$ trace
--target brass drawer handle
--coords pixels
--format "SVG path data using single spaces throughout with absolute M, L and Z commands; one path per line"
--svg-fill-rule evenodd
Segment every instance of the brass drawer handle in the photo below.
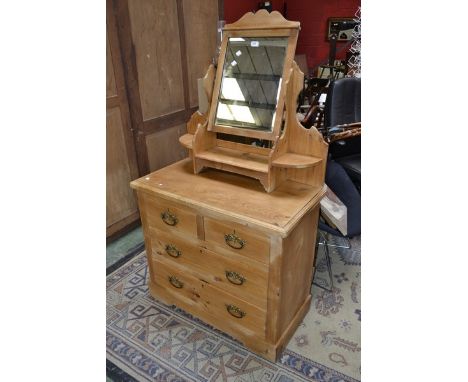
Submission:
M 237 318 L 242 318 L 247 314 L 235 305 L 229 304 L 230 305 L 226 305 L 227 311 L 233 316 Z
M 245 277 L 238 273 L 233 271 L 225 271 L 226 277 L 230 282 L 236 285 L 241 285 L 246 281 Z
M 241 249 L 245 246 L 246 242 L 246 241 L 242 239 L 238 236 L 236 235 L 235 230 L 233 233 L 229 234 L 225 234 L 225 240 L 226 244 L 235 249 Z
M 182 282 L 174 276 L 169 276 L 168 279 L 169 281 L 174 287 L 179 289 L 183 287 L 184 285 L 184 283 Z
M 168 210 L 162 213 L 161 214 L 161 218 L 164 222 L 166 224 L 171 226 L 175 226 L 178 222 L 178 218 L 167 209 Z
M 182 255 L 181 251 L 179 251 L 175 245 L 171 244 L 167 244 L 165 247 L 165 249 L 166 253 L 172 257 L 176 258 L 181 256 Z

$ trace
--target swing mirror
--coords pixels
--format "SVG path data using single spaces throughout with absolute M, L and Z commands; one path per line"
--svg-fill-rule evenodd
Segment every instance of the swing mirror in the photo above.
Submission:
M 264 132 L 272 132 L 275 120 L 277 105 L 282 79 L 282 75 L 287 44 L 287 37 L 232 37 L 228 39 L 222 74 L 221 84 L 215 119 L 215 125 L 248 129 Z
M 208 130 L 226 134 L 270 140 L 275 140 L 279 133 L 283 115 L 285 91 L 285 76 L 289 74 L 296 45 L 298 24 L 293 27 L 283 18 L 278 25 L 273 27 L 254 25 L 242 30 L 242 26 L 227 25 L 224 31 L 210 111 Z

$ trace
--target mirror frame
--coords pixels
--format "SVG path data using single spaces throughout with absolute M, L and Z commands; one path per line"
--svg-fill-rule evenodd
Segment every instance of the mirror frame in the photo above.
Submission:
M 236 22 L 231 24 L 226 24 L 223 30 L 223 37 L 219 54 L 216 75 L 211 101 L 207 131 L 268 140 L 275 141 L 279 135 L 282 122 L 285 103 L 286 83 L 291 69 L 296 47 L 300 23 L 286 20 L 279 12 L 275 11 L 271 13 L 265 10 L 261 10 L 255 13 L 249 12 Z M 229 127 L 215 124 L 215 121 L 224 67 L 227 45 L 230 37 L 288 37 L 288 43 L 284 60 L 281 85 L 277 104 L 274 124 L 271 131 L 257 131 L 253 129 L 237 127 L 233 126 Z

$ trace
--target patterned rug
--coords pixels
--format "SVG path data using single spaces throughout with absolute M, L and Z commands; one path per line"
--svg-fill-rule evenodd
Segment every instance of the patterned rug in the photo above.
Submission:
M 353 382 L 360 379 L 360 238 L 353 240 L 351 250 L 330 247 L 330 253 L 334 286 L 331 292 L 312 285 L 313 298 L 310 310 L 294 335 L 277 363 L 273 363 L 255 355 L 229 336 L 209 326 L 180 309 L 160 303 L 150 296 L 147 286 L 148 271 L 145 252 L 141 253 L 107 277 L 107 325 L 106 344 L 108 361 L 120 368 L 126 380 L 149 381 L 233 381 L 237 382 L 272 381 L 285 382 L 296 381 Z M 329 289 L 330 285 L 323 246 L 319 246 L 314 282 Z M 340 239 L 330 237 L 331 242 L 337 243 Z

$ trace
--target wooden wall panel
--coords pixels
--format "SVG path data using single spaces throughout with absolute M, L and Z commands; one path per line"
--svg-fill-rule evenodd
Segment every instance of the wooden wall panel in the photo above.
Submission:
M 216 52 L 216 32 L 218 16 L 218 0 L 183 0 L 183 4 L 185 31 L 185 37 L 187 54 L 189 101 L 190 107 L 198 106 L 197 79 L 204 76 L 209 65 Z
M 106 97 L 108 98 L 117 95 L 117 91 L 116 87 L 115 76 L 112 61 L 112 57 L 109 43 L 109 39 L 106 30 Z
M 147 120 L 185 109 L 180 44 L 177 8 L 176 0 L 140 0 L 128 2 L 132 36 L 135 52 L 142 113 L 143 120 Z
M 149 159 L 149 164 L 151 172 L 183 159 L 188 156 L 187 150 L 181 146 L 178 140 L 180 136 L 186 133 L 186 123 L 178 125 L 154 133 L 146 137 L 147 150 Z
M 106 21 L 106 110 L 107 114 L 106 123 L 106 171 L 106 235 L 109 240 L 116 237 L 130 227 L 138 223 L 139 219 L 139 213 L 134 193 L 129 186 L 129 182 L 138 177 L 138 169 L 132 124 L 127 97 L 127 93 L 119 37 L 112 0 L 106 0 Z
M 108 227 L 120 221 L 124 217 L 129 216 L 137 210 L 137 207 L 134 196 L 129 184 L 132 179 L 128 159 L 123 132 L 123 126 L 120 108 L 116 107 L 107 110 L 106 146 L 106 169 L 107 173 L 106 182 L 106 224 Z
M 197 79 L 204 76 L 216 50 L 216 30 L 220 0 L 106 0 L 111 4 L 117 20 L 117 29 L 120 42 L 132 128 L 135 143 L 139 174 L 141 176 L 169 164 L 186 156 L 185 149 L 181 149 L 176 137 L 186 132 L 185 124 L 198 106 Z M 173 146 L 167 146 L 168 141 Z

